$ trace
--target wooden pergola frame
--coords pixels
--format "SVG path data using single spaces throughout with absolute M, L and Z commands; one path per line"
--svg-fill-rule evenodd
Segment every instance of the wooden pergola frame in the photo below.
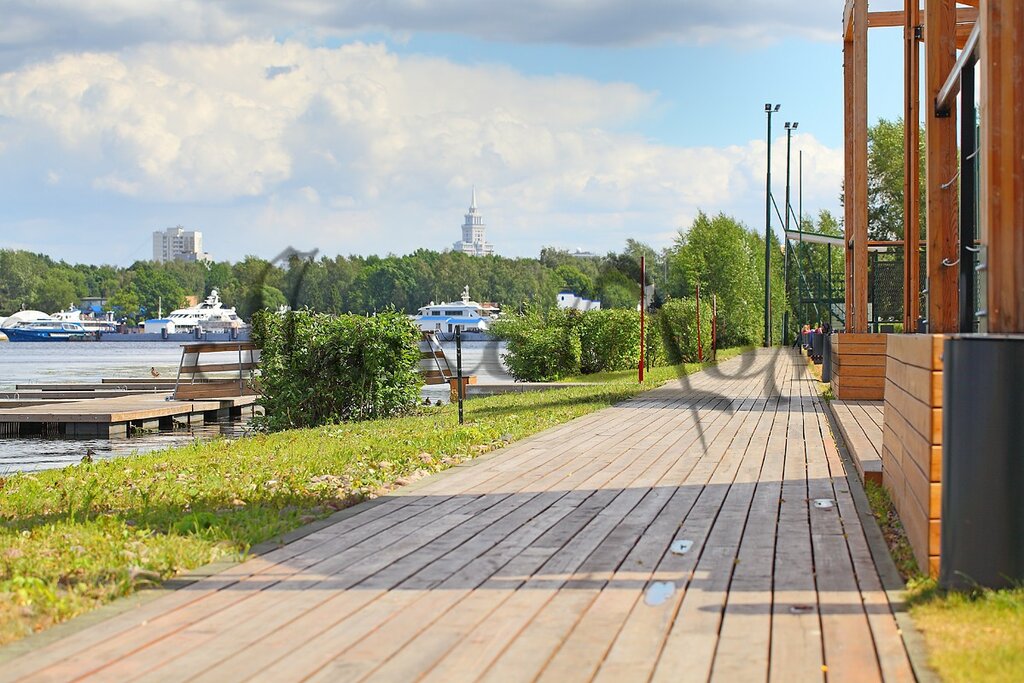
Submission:
M 845 193 L 846 287 L 847 331 L 867 332 L 868 217 L 867 60 L 868 28 L 903 26 L 905 49 L 905 129 L 904 246 L 920 233 L 919 169 L 918 165 L 921 69 L 919 43 L 925 44 L 925 141 L 928 304 L 924 317 L 929 332 L 948 333 L 960 331 L 958 263 L 960 259 L 958 188 L 957 112 L 952 106 L 936 107 L 941 95 L 948 100 L 965 62 L 958 60 L 957 50 L 967 47 L 980 55 L 982 77 L 980 86 L 982 137 L 979 151 L 981 172 L 979 242 L 983 248 L 988 298 L 982 312 L 990 332 L 1024 332 L 1024 82 L 1024 8 L 1019 0 L 925 0 L 906 0 L 903 12 L 869 12 L 868 0 L 847 0 L 843 17 L 846 151 Z M 904 330 L 918 330 L 920 281 L 919 260 L 909 248 L 904 257 Z

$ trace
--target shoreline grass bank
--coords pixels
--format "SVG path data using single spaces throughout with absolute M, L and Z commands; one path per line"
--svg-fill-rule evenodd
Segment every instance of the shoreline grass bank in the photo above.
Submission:
M 600 384 L 533 393 L 511 394 L 475 399 L 466 402 L 466 425 L 458 426 L 455 406 L 427 408 L 412 416 L 256 435 L 233 441 L 216 441 L 43 472 L 0 477 L 0 646 L 88 611 L 117 598 L 218 559 L 242 557 L 254 544 L 269 540 L 410 481 L 440 471 L 572 419 L 621 402 L 683 374 L 691 374 L 712 363 L 653 368 L 641 386 L 634 371 L 604 374 Z M 749 349 L 742 348 L 719 351 L 719 363 Z

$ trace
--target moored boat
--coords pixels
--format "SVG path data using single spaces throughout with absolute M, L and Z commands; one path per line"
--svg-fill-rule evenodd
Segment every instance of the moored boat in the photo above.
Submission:
M 468 286 L 463 289 L 461 301 L 437 304 L 433 302 L 418 309 L 418 315 L 410 316 L 423 332 L 452 333 L 457 329 L 465 332 L 486 332 L 499 313 L 499 308 L 495 305 L 477 302 L 470 299 Z
M 3 328 L 3 332 L 11 342 L 24 341 L 60 341 L 83 340 L 95 338 L 95 333 L 89 332 L 79 323 L 60 321 L 50 318 L 46 319 L 20 323 L 15 326 Z

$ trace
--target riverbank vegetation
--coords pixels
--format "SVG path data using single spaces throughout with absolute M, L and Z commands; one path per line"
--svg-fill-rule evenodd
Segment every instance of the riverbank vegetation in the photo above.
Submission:
M 467 401 L 465 425 L 460 426 L 452 406 L 420 408 L 414 415 L 255 435 L 234 441 L 217 441 L 132 457 L 86 463 L 60 470 L 0 477 L 0 644 L 9 642 L 210 561 L 243 555 L 250 547 L 420 477 L 437 472 L 556 425 L 627 399 L 701 366 L 691 364 L 653 369 L 642 386 L 630 371 L 607 376 L 602 383 L 538 393 L 510 394 Z M 738 354 L 740 350 L 720 351 L 719 360 Z

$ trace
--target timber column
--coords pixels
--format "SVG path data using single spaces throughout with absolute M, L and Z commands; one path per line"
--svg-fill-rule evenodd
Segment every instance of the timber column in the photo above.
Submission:
M 867 172 L 868 162 L 867 75 L 868 5 L 866 0 L 852 0 L 852 11 L 848 19 L 853 25 L 844 27 L 845 130 L 846 138 L 844 215 L 846 248 L 846 331 L 862 333 L 868 331 L 867 255 L 868 223 Z
M 959 231 L 958 188 L 957 118 L 955 108 L 951 108 L 948 116 L 936 116 L 936 103 L 938 95 L 956 62 L 956 0 L 925 0 L 926 93 L 927 97 L 926 135 L 927 163 L 926 174 L 927 196 L 926 217 L 927 247 L 928 333 L 953 333 L 959 331 L 958 236 Z
M 981 240 L 986 246 L 988 331 L 998 333 L 1024 333 L 1024 167 L 1024 83 L 1020 77 L 1024 72 L 1024 7 L 1019 0 L 983 0 L 980 7 L 982 100 L 981 105 Z

